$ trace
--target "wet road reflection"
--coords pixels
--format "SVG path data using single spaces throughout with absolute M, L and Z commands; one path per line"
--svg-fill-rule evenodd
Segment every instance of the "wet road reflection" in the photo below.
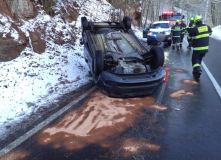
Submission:
M 220 108 L 220 99 L 218 99 L 216 93 L 209 80 L 204 70 L 199 83 L 193 80 L 191 58 L 192 54 L 186 51 L 185 46 L 182 53 L 178 53 L 172 52 L 169 56 L 169 65 L 170 75 L 167 90 L 166 90 L 164 99 L 162 103 L 169 106 L 169 110 L 166 114 L 164 121 L 161 121 L 166 130 L 164 137 L 161 144 L 161 150 L 159 158 L 150 158 L 156 160 L 156 159 L 163 160 L 194 160 L 198 159 L 203 160 L 207 160 L 211 159 L 216 160 L 221 159 L 219 152 L 220 148 L 220 135 L 221 131 L 219 126 L 221 109 Z

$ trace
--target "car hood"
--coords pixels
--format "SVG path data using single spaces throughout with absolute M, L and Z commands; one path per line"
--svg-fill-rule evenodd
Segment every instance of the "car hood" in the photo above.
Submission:
M 151 29 L 148 31 L 153 32 L 162 32 L 171 31 L 171 29 L 169 28 L 159 28 L 155 29 Z

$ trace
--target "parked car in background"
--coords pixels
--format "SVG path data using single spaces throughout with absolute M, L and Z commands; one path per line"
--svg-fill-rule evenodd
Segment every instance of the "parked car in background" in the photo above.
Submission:
M 143 30 L 143 38 L 147 38 L 147 43 L 150 45 L 156 44 L 158 42 L 156 38 L 160 34 L 164 35 L 165 37 L 163 43 L 164 41 L 165 45 L 171 46 L 172 41 L 171 36 L 171 26 L 169 22 L 170 21 L 158 21 L 154 22 L 148 26 L 148 27 Z
M 94 80 L 98 87 L 105 91 L 108 94 L 115 97 L 127 97 L 142 96 L 146 95 L 151 94 L 161 85 L 165 75 L 164 66 L 164 52 L 162 48 L 158 47 L 152 47 L 148 48 L 143 46 L 143 45 L 135 35 L 131 28 L 131 17 L 124 17 L 123 22 L 94 22 L 88 21 L 86 17 L 81 17 L 82 29 L 82 40 L 80 43 L 84 45 L 84 49 L 85 59 L 89 66 L 92 75 Z

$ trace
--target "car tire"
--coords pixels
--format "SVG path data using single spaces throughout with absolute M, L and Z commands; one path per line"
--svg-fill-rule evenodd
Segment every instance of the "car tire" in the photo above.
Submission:
M 132 20 L 131 17 L 127 16 L 126 15 L 123 19 L 123 23 L 124 27 L 128 30 L 129 29 L 131 29 Z
M 151 45 L 151 42 L 149 41 L 146 42 L 148 43 L 146 44 Z
M 162 67 L 164 64 L 164 51 L 162 47 L 157 47 L 155 46 L 151 48 L 150 52 L 153 56 L 152 63 L 151 62 L 152 69 L 157 69 L 158 67 Z
M 85 30 L 89 29 L 89 23 L 86 17 L 81 17 L 81 25 L 83 30 Z
M 95 57 L 94 64 L 94 70 L 95 80 L 99 75 L 104 69 L 104 56 L 102 52 L 102 51 L 99 50 L 95 52 L 95 54 L 94 59 Z

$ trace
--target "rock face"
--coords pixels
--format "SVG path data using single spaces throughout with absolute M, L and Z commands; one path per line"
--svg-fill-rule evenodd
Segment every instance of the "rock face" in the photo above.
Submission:
M 76 7 L 76 8 L 73 8 L 74 7 L 69 4 L 67 3 L 66 2 L 65 6 L 61 7 L 60 13 L 62 18 L 70 22 L 72 21 L 76 21 L 79 14 L 79 10 L 77 9 L 75 9 L 78 8 L 79 7 L 77 3 L 75 2 L 71 5 L 74 5 Z
M 28 39 L 22 31 L 18 28 L 16 23 L 21 19 L 27 19 L 34 18 L 36 15 L 36 10 L 33 1 L 29 0 L 0 0 L 0 27 L 3 29 L 0 29 L 0 61 L 6 61 L 11 60 L 15 58 L 20 55 L 21 51 L 29 44 Z M 45 41 L 41 40 L 40 35 L 39 33 L 35 32 L 31 33 L 30 32 L 30 37 L 33 48 L 33 50 L 37 53 L 41 53 L 45 51 Z M 12 36 L 10 32 L 6 33 L 10 30 L 17 34 L 17 40 L 16 38 Z M 3 16 L 11 17 L 11 19 L 9 18 L 3 18 Z
M 39 53 L 43 53 L 45 51 L 46 47 L 46 43 L 45 41 L 41 39 L 41 37 L 40 33 L 36 32 L 30 32 L 30 36 L 32 45 L 34 52 Z
M 20 53 L 26 46 L 26 42 L 25 41 L 18 43 L 20 42 L 15 41 L 12 39 L 0 39 L 0 61 L 8 61 L 13 59 L 17 57 Z
M 36 15 L 36 11 L 33 4 L 30 0 L 6 0 L 7 5 L 13 16 L 13 17 L 24 18 L 32 18 Z
M 0 0 L 0 62 L 15 59 L 26 47 L 33 49 L 34 52 L 39 54 L 44 53 L 48 46 L 46 42 L 51 41 L 56 44 L 61 45 L 68 43 L 74 43 L 76 36 L 72 33 L 73 29 L 72 27 L 76 24 L 68 24 L 76 21 L 79 14 L 80 7 L 77 1 L 71 0 L 8 0 Z M 35 18 L 38 14 L 37 10 L 42 16 Z M 77 30 L 76 26 L 74 29 Z
M 12 15 L 10 11 L 6 2 L 6 0 L 1 0 L 0 5 L 0 13 L 4 15 L 8 15 L 8 16 L 12 17 Z

